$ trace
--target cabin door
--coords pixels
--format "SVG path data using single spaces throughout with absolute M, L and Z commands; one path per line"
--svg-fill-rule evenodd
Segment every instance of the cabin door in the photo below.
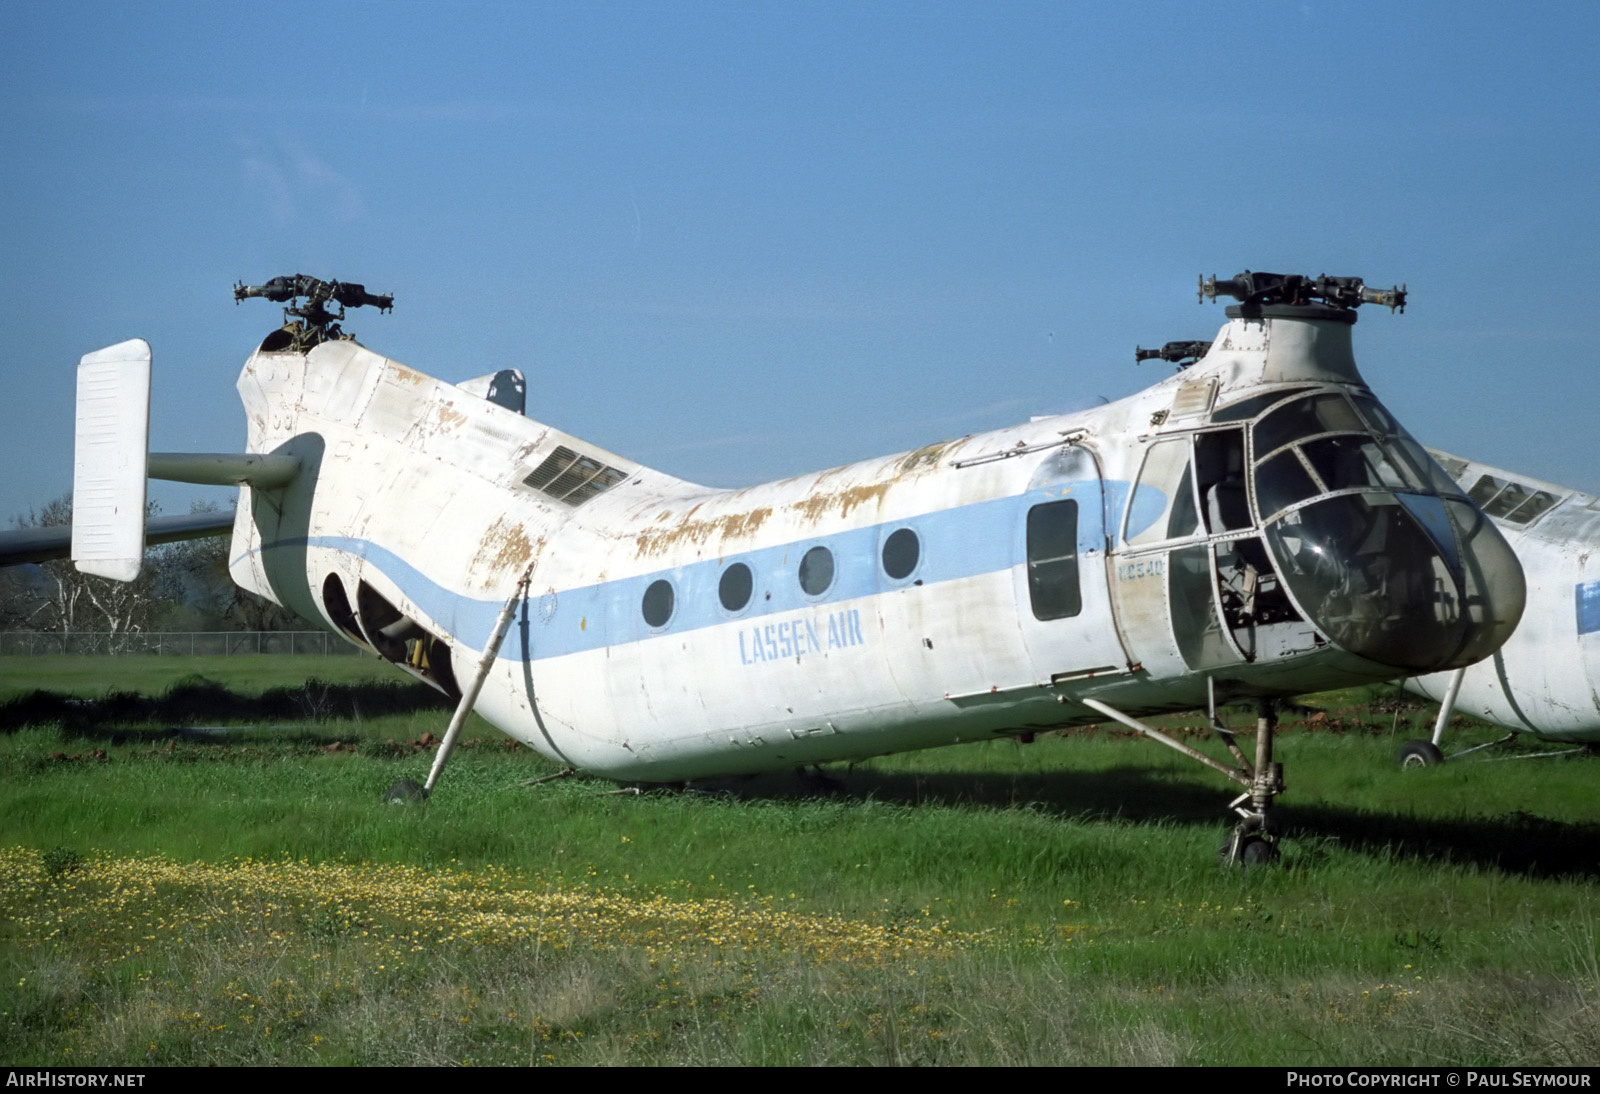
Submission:
M 1104 560 L 1107 546 L 1104 485 L 1091 452 L 1072 446 L 1045 463 L 1034 479 L 1014 529 L 1014 556 L 1021 563 L 1013 569 L 1020 630 L 1037 684 L 1057 683 L 1107 672 L 1126 671 L 1126 662 L 1112 617 Z

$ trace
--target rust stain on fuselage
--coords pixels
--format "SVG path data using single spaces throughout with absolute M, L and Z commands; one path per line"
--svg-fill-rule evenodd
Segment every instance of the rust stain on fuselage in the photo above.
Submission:
M 446 430 L 455 428 L 465 424 L 468 420 L 466 414 L 449 405 L 439 405 L 438 412 L 441 428 Z
M 831 510 L 837 510 L 841 517 L 846 516 L 857 506 L 880 502 L 890 485 L 889 481 L 859 485 L 832 492 L 814 494 L 791 504 L 790 508 L 800 513 L 808 519 L 814 520 Z
M 536 544 L 530 541 L 524 528 L 508 515 L 502 515 L 484 536 L 473 562 L 473 570 L 485 571 L 486 577 L 510 571 L 520 574 L 534 555 Z
M 682 522 L 670 527 L 645 529 L 635 535 L 637 558 L 665 554 L 671 547 L 683 544 L 705 544 L 715 535 L 723 539 L 754 535 L 772 513 L 771 507 L 760 507 L 744 512 L 703 520 L 688 519 L 699 506 L 697 505 Z
M 774 512 L 773 506 L 761 506 L 744 511 L 706 519 L 693 519 L 703 503 L 699 503 L 685 513 L 676 523 L 667 524 L 671 512 L 662 512 L 657 519 L 662 523 L 635 533 L 636 557 L 663 556 L 676 546 L 700 546 L 712 541 L 753 537 Z M 813 522 L 830 515 L 846 518 L 856 507 L 878 505 L 897 477 L 878 482 L 860 484 L 831 491 L 819 491 L 787 504 L 786 508 Z M 849 469 L 836 469 L 818 476 L 818 482 Z

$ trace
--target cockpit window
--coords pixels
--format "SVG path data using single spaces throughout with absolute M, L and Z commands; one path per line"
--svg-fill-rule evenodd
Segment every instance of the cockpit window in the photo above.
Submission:
M 1277 655 L 1307 643 L 1306 631 L 1372 662 L 1424 672 L 1467 664 L 1491 651 L 1514 628 L 1523 600 L 1521 572 L 1508 545 L 1465 497 L 1461 488 L 1370 395 L 1320 387 L 1250 396 L 1224 408 L 1191 437 L 1193 493 L 1186 478 L 1167 502 L 1169 540 L 1176 537 L 1181 498 L 1198 507 L 1184 532 L 1198 519 L 1209 542 L 1174 546 L 1168 557 L 1173 631 L 1185 660 L 1195 669 Z M 1131 503 L 1126 540 L 1133 546 L 1160 539 L 1162 506 L 1141 497 L 1160 462 L 1161 491 L 1177 474 L 1181 442 L 1174 438 L 1153 445 Z M 1526 483 L 1484 475 L 1473 484 L 1472 496 L 1491 516 L 1516 523 L 1531 521 L 1561 500 Z
M 1319 438 L 1301 446 L 1307 460 L 1330 492 L 1345 489 L 1369 487 L 1403 491 L 1420 491 L 1426 488 L 1412 476 L 1403 474 L 1370 436 L 1343 435 Z
M 1390 435 L 1399 434 L 1403 432 L 1389 413 L 1375 400 L 1367 396 L 1355 395 L 1351 398 L 1374 431 Z
M 1256 472 L 1256 484 L 1258 507 L 1264 518 L 1269 518 L 1292 505 L 1315 496 L 1321 491 L 1294 449 L 1281 451 L 1258 466 Z
M 1185 437 L 1158 441 L 1149 448 L 1130 501 L 1124 536 L 1125 542 L 1133 546 L 1191 535 L 1196 529 L 1196 521 L 1190 472 L 1190 441 Z
M 1288 584 L 1301 604 L 1316 605 L 1316 618 L 1331 639 L 1348 650 L 1388 665 L 1422 668 L 1445 662 L 1456 654 L 1466 631 L 1457 581 L 1432 539 L 1393 494 L 1356 494 L 1334 498 L 1306 507 L 1270 525 L 1267 534 L 1277 557 L 1283 561 Z
M 1265 456 L 1292 441 L 1322 433 L 1339 432 L 1367 432 L 1366 427 L 1343 396 L 1333 393 L 1323 393 L 1306 399 L 1298 400 L 1271 413 L 1255 426 L 1255 451 L 1258 457 Z
M 1421 449 L 1403 433 L 1377 401 L 1359 395 L 1348 398 L 1339 393 L 1323 392 L 1291 402 L 1266 414 L 1253 428 L 1257 506 L 1260 517 L 1269 518 L 1318 494 L 1350 490 L 1378 490 L 1406 493 L 1457 494 L 1457 488 Z
M 1479 659 L 1516 623 L 1514 605 L 1521 604 L 1520 573 L 1505 542 L 1469 524 L 1476 516 L 1453 479 L 1409 437 L 1375 399 L 1326 391 L 1296 399 L 1269 411 L 1253 426 L 1254 491 L 1267 545 L 1293 601 L 1335 645 L 1374 661 L 1423 671 Z M 1511 482 L 1478 480 L 1473 499 L 1516 515 L 1530 500 L 1530 492 Z
M 1212 414 L 1211 422 L 1215 423 L 1243 421 L 1253 418 L 1270 406 L 1289 397 L 1293 392 L 1279 389 L 1264 394 L 1248 397 L 1218 410 Z
M 1191 469 L 1187 462 L 1184 467 L 1182 478 L 1174 498 L 1168 525 L 1168 538 L 1181 538 L 1193 535 L 1199 530 L 1199 521 L 1195 505 Z
M 1252 527 L 1245 474 L 1244 432 L 1241 428 L 1198 434 L 1195 439 L 1195 470 L 1206 528 L 1212 534 L 1247 529 Z
M 1462 491 L 1455 479 L 1466 466 L 1464 462 L 1459 467 L 1441 466 L 1439 462 L 1412 439 L 1377 400 L 1365 395 L 1353 395 L 1351 398 L 1374 432 L 1384 435 L 1383 442 L 1385 450 L 1393 461 L 1404 466 L 1414 479 L 1428 484 L 1433 492 L 1445 497 L 1462 496 Z

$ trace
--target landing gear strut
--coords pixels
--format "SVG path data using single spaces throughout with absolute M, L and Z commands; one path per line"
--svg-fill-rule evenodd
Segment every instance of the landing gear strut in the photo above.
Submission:
M 1238 766 L 1230 766 L 1098 700 L 1085 698 L 1079 702 L 1220 772 L 1247 789 L 1229 806 L 1241 819 L 1218 853 L 1223 865 L 1261 865 L 1275 861 L 1278 857 L 1277 834 L 1272 822 L 1272 808 L 1275 797 L 1285 789 L 1282 774 L 1282 764 L 1273 761 L 1273 737 L 1277 722 L 1276 701 L 1261 699 L 1258 713 L 1255 758 L 1253 765 L 1215 714 L 1215 702 L 1211 703 L 1211 723 Z
M 1397 765 L 1402 771 L 1434 766 L 1443 763 L 1445 758 L 1440 746 L 1464 681 L 1466 669 L 1462 667 L 1453 673 L 1440 706 L 1430 740 L 1417 739 L 1406 741 L 1396 757 Z
M 1444 763 L 1447 758 L 1442 750 L 1443 736 L 1454 711 L 1467 669 L 1461 668 L 1453 674 L 1444 696 L 1435 722 L 1431 739 L 1417 739 L 1406 741 L 1397 755 L 1397 765 L 1402 771 L 1416 770 Z M 1511 742 L 1518 734 L 1513 731 L 1498 739 L 1471 747 L 1452 754 L 1448 759 L 1454 759 Z M 1541 758 L 1551 756 L 1569 755 L 1582 750 L 1580 747 L 1533 753 L 1524 753 L 1514 758 Z
M 1276 703 L 1272 700 L 1262 700 L 1259 707 L 1257 725 L 1256 760 L 1250 772 L 1249 790 L 1230 803 L 1230 807 L 1241 819 L 1218 854 L 1223 865 L 1241 864 L 1247 867 L 1275 862 L 1278 857 L 1277 834 L 1272 823 L 1272 807 L 1275 796 L 1283 791 L 1282 764 L 1273 761 L 1273 737 L 1277 722 Z M 1219 732 L 1227 734 L 1220 726 L 1215 726 Z

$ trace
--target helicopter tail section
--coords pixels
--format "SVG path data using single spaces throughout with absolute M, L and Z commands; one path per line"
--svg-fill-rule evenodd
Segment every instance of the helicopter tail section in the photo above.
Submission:
M 79 362 L 77 385 L 74 482 L 71 558 L 81 572 L 130 583 L 140 576 L 146 544 L 227 534 L 233 526 L 233 514 L 202 514 L 147 520 L 147 483 L 149 478 L 213 485 L 251 484 L 266 489 L 285 485 L 299 473 L 299 460 L 291 455 L 239 453 L 149 453 L 148 448 L 151 367 L 151 348 L 143 339 L 134 339 L 87 354 Z
M 148 432 L 151 349 L 143 339 L 133 339 L 82 356 L 78 367 L 74 475 L 74 515 L 71 550 L 75 566 L 83 572 L 122 581 L 135 581 L 142 569 L 146 513 Z

